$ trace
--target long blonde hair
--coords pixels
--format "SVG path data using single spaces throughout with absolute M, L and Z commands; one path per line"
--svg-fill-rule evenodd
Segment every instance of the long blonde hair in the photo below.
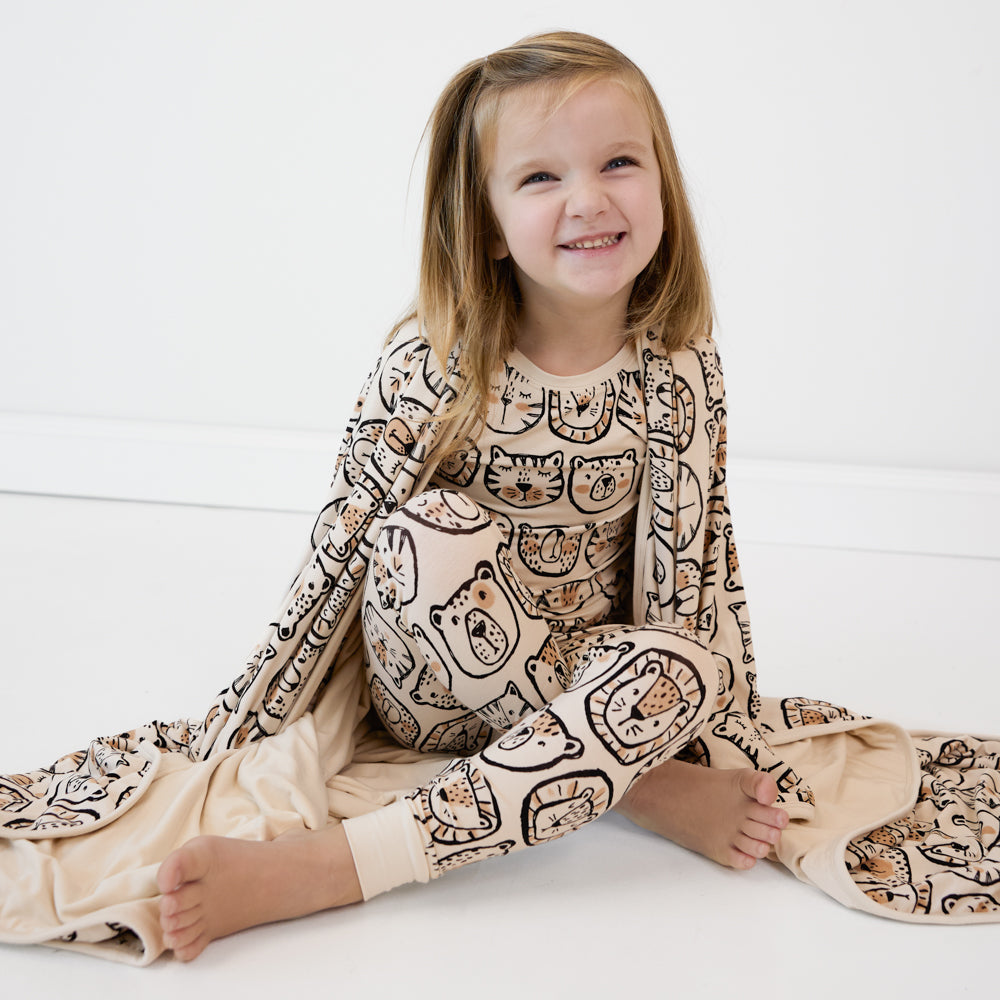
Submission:
M 612 79 L 620 83 L 647 114 L 660 170 L 665 229 L 656 254 L 635 280 L 627 311 L 628 334 L 655 329 L 665 350 L 674 350 L 712 330 L 712 298 L 697 233 L 664 111 L 646 76 L 620 50 L 592 36 L 569 31 L 534 35 L 463 67 L 444 88 L 426 127 L 428 155 L 418 293 L 413 315 L 441 362 L 459 341 L 466 390 L 449 413 L 484 419 L 491 382 L 498 366 L 514 347 L 520 296 L 511 259 L 493 260 L 489 250 L 499 234 L 486 191 L 487 171 L 504 98 L 515 89 L 542 84 L 556 106 L 593 80 Z

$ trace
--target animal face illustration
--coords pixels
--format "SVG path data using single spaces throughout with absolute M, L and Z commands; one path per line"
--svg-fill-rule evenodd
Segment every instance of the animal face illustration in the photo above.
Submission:
M 538 784 L 525 801 L 522 813 L 522 832 L 527 843 L 536 844 L 555 839 L 581 827 L 605 811 L 612 796 L 611 784 L 606 775 L 598 771 L 576 773 Z
M 528 771 L 547 769 L 560 760 L 580 758 L 584 749 L 582 741 L 570 736 L 561 721 L 548 710 L 543 710 L 530 721 L 518 726 L 516 730 L 485 749 L 482 753 L 483 759 L 509 770 Z
M 517 686 L 512 682 L 508 682 L 504 694 L 478 709 L 478 713 L 485 718 L 496 730 L 505 731 L 510 729 L 525 716 L 533 710 L 533 706 L 523 698 Z
M 367 651 L 381 666 L 383 674 L 389 678 L 397 689 L 401 688 L 403 679 L 411 673 L 415 666 L 413 655 L 403 640 L 379 613 L 372 602 L 366 601 L 362 616 Z
M 425 664 L 418 674 L 416 685 L 410 693 L 411 700 L 417 704 L 437 708 L 444 710 L 457 707 L 461 704 L 456 697 L 443 685 L 429 664 Z
M 553 501 L 562 494 L 564 485 L 562 466 L 563 457 L 560 451 L 541 456 L 508 453 L 498 446 L 492 446 L 489 466 L 485 470 L 484 483 L 491 494 L 510 506 L 523 509 L 538 507 Z
M 451 452 L 438 464 L 437 473 L 440 477 L 459 487 L 465 487 L 473 480 L 480 464 L 480 454 L 471 441 L 466 441 Z
M 677 717 L 689 707 L 674 681 L 664 675 L 662 663 L 652 662 L 646 665 L 638 676 L 629 679 L 612 693 L 608 700 L 605 715 L 610 725 L 618 734 L 623 744 L 633 746 L 646 742 L 664 727 L 668 728 Z
M 443 638 L 446 646 L 457 667 L 468 675 L 477 677 L 486 676 L 499 670 L 510 657 L 519 637 L 519 628 L 511 600 L 490 563 L 485 561 L 477 564 L 475 576 L 462 584 L 445 605 L 431 607 L 430 620 Z
M 945 913 L 956 914 L 988 913 L 1000 911 L 1000 903 L 993 896 L 985 894 L 969 894 L 965 895 L 954 895 L 946 896 L 942 901 L 942 908 Z
M 582 536 L 579 532 L 568 533 L 559 526 L 545 527 L 534 529 L 526 523 L 520 523 L 517 548 L 521 561 L 536 574 L 546 576 L 561 576 L 571 571 L 578 558 Z
M 690 662 L 676 655 L 658 650 L 646 650 L 615 672 L 586 698 L 590 726 L 612 753 L 625 763 L 633 762 L 657 752 L 672 740 L 681 738 L 685 726 L 704 697 L 702 681 Z
M 497 803 L 488 782 L 481 772 L 466 761 L 462 761 L 451 769 L 433 779 L 427 791 L 423 793 L 431 822 L 427 828 L 434 840 L 445 843 L 458 843 L 481 838 L 493 832 L 498 826 Z
M 410 500 L 401 508 L 403 513 L 415 520 L 450 534 L 461 534 L 480 530 L 491 522 L 479 506 L 460 493 L 447 489 L 429 490 Z
M 608 510 L 627 496 L 635 480 L 637 468 L 635 449 L 628 449 L 621 454 L 595 459 L 586 459 L 575 455 L 571 461 L 571 470 L 569 480 L 569 497 L 574 507 L 588 515 Z
M 609 380 L 595 386 L 581 390 L 549 390 L 549 425 L 554 434 L 566 440 L 579 443 L 595 442 L 606 434 L 611 424 L 615 402 L 614 384 Z
M 414 717 L 403 704 L 393 697 L 384 682 L 376 675 L 369 679 L 372 706 L 385 727 L 403 746 L 412 747 L 419 736 L 419 727 Z
M 505 363 L 504 381 L 492 387 L 487 402 L 488 407 L 486 421 L 488 427 L 499 433 L 516 434 L 538 423 L 544 409 L 544 390 L 539 386 Z
M 416 591 L 417 581 L 417 569 L 413 539 L 409 531 L 404 527 L 388 524 L 379 533 L 372 559 L 372 574 L 379 601 L 383 609 L 393 608 L 398 609 L 412 601 Z

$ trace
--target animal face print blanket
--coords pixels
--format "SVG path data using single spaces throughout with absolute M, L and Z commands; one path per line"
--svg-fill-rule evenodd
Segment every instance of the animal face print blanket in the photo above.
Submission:
M 62 944 L 145 965 L 163 950 L 156 918 L 155 868 L 169 850 L 200 832 L 260 838 L 370 811 L 430 777 L 452 757 L 468 751 L 460 736 L 432 755 L 401 749 L 371 725 L 362 668 L 359 619 L 362 586 L 376 536 L 385 517 L 426 484 L 435 468 L 425 459 L 439 435 L 456 435 L 449 421 L 438 419 L 462 382 L 457 351 L 442 369 L 412 326 L 400 329 L 362 389 L 338 458 L 329 499 L 315 523 L 310 553 L 281 609 L 237 679 L 214 700 L 203 718 L 154 723 L 99 740 L 36 771 L 0 778 L 0 941 Z M 617 394 L 626 418 L 645 422 L 648 451 L 637 518 L 633 619 L 679 623 L 696 632 L 714 654 L 721 675 L 715 710 L 701 737 L 681 751 L 686 759 L 717 768 L 752 766 L 774 775 L 792 820 L 775 859 L 848 906 L 903 920 L 949 922 L 995 921 L 1000 910 L 1000 741 L 991 738 L 911 736 L 893 724 L 864 717 L 824 701 L 804 698 L 764 699 L 758 696 L 748 614 L 734 543 L 726 486 L 726 414 L 722 375 L 714 343 L 708 339 L 664 357 L 651 336 L 638 344 L 640 378 Z M 461 462 L 461 447 L 442 451 Z

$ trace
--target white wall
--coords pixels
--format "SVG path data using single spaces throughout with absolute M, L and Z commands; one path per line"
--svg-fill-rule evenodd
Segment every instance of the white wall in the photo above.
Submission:
M 993 2 L 905 0 L 672 2 L 577 0 L 572 4 L 519 0 L 475 7 L 466 0 L 352 5 L 318 1 L 0 2 L 0 409 L 22 430 L 59 416 L 281 429 L 339 432 L 381 336 L 410 298 L 421 181 L 409 171 L 425 118 L 443 82 L 461 63 L 535 30 L 564 26 L 603 35 L 647 69 L 667 108 L 701 224 L 715 284 L 737 457 L 1000 473 L 994 372 L 1000 369 L 997 304 L 1000 150 L 1000 6 Z M 40 448 L 38 464 L 58 461 Z

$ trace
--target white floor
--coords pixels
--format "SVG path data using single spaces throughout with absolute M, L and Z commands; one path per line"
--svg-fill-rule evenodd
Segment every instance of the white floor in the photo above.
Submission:
M 426 887 L 407 887 L 362 906 L 247 932 L 215 944 L 192 966 L 164 959 L 141 971 L 51 949 L 0 947 L 0 996 L 101 998 L 133 990 L 145 997 L 287 995 L 318 989 L 336 996 L 590 997 L 599 995 L 784 997 L 995 996 L 997 927 L 914 927 L 849 911 L 767 863 L 746 874 L 729 872 L 611 817 L 555 844 L 464 869 Z M 199 714 L 238 668 L 277 604 L 306 538 L 311 521 L 300 515 L 5 495 L 0 495 L 0 592 L 4 662 L 0 770 L 32 768 L 99 735 L 151 719 Z M 750 599 L 762 694 L 808 694 L 917 727 L 983 733 L 999 732 L 1000 679 L 992 632 L 1000 586 L 1000 562 L 744 544 L 741 553 Z

